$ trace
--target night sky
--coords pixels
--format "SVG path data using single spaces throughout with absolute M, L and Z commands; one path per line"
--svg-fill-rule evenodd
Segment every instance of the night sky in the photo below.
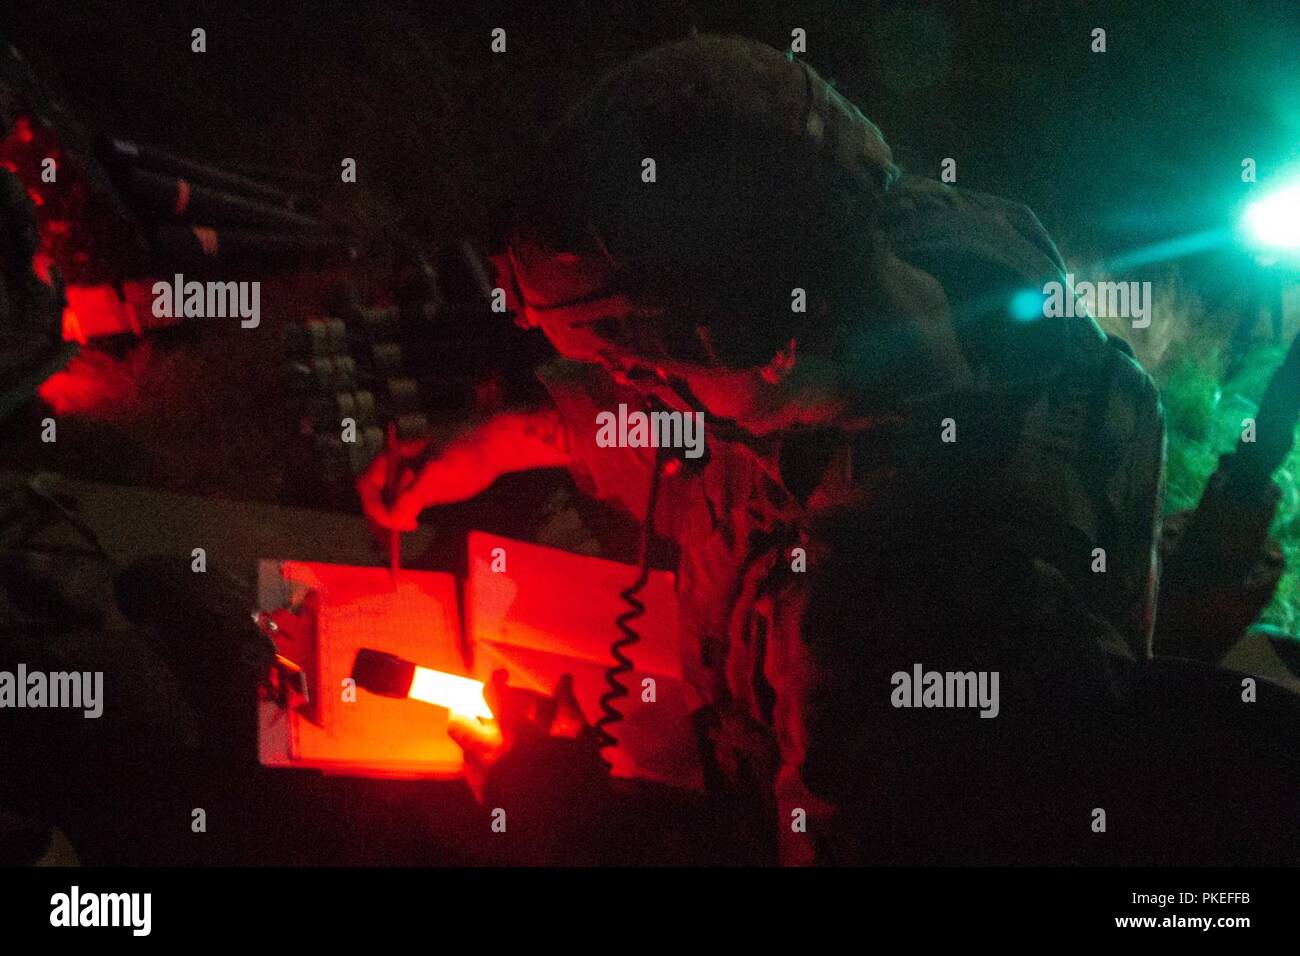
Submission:
M 529 168 L 534 144 L 548 121 L 601 69 L 636 51 L 683 34 L 688 29 L 745 34 L 785 48 L 795 26 L 808 31 L 808 60 L 861 106 L 882 129 L 907 169 L 935 176 L 944 157 L 958 160 L 958 185 L 1007 195 L 1032 205 L 1068 253 L 1108 254 L 1220 222 L 1244 196 L 1239 164 L 1246 155 L 1257 159 L 1261 182 L 1285 163 L 1300 161 L 1300 5 L 1292 0 L 1252 2 L 1066 2 L 1062 0 L 944 3 L 597 0 L 567 3 L 363 3 L 344 6 L 203 0 L 190 3 L 16 3 L 0 17 L 0 30 L 24 50 L 39 72 L 91 126 L 203 156 L 324 176 L 336 176 L 339 156 L 356 156 L 365 183 L 396 206 L 413 230 L 439 235 L 484 228 L 490 209 Z M 497 25 L 508 30 L 509 54 L 491 54 L 488 33 Z M 208 30 L 208 53 L 191 54 L 188 33 L 196 25 Z M 1107 53 L 1090 51 L 1092 28 L 1106 29 Z

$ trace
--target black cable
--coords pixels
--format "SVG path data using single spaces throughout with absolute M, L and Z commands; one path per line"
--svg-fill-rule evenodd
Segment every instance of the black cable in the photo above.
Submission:
M 641 636 L 629 623 L 644 614 L 646 605 L 636 597 L 648 581 L 650 572 L 649 559 L 649 546 L 653 531 L 653 521 L 658 492 L 660 472 L 664 464 L 664 450 L 660 449 L 653 464 L 645 518 L 642 527 L 639 556 L 639 573 L 635 581 L 619 595 L 630 608 L 617 617 L 615 623 L 624 636 L 611 643 L 610 652 L 617 663 L 605 671 L 605 679 L 610 688 L 598 701 L 603 714 L 594 725 L 602 750 L 617 745 L 618 741 L 604 728 L 624 720 L 623 714 L 612 703 L 629 694 L 628 689 L 618 678 L 634 669 L 633 662 L 623 653 L 623 649 L 639 641 Z

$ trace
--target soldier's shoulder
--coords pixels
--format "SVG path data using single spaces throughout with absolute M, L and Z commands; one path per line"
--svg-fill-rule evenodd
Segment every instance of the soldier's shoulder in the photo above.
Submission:
M 905 172 L 890 190 L 889 231 L 896 248 L 905 259 L 909 254 L 929 258 L 945 255 L 961 260 L 980 260 L 1006 274 L 1004 278 L 1034 283 L 1057 277 L 1065 271 L 1060 251 L 1035 213 L 1027 205 L 1002 197 L 950 185 Z

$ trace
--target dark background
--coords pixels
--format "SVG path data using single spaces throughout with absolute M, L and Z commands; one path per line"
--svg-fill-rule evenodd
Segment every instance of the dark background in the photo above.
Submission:
M 748 35 L 785 49 L 795 26 L 807 30 L 807 59 L 880 125 L 903 166 L 934 177 L 944 156 L 958 160 L 958 185 L 1000 193 L 1030 204 L 1064 245 L 1106 252 L 1215 223 L 1241 197 L 1240 162 L 1246 155 L 1258 160 L 1261 179 L 1300 154 L 1300 5 L 1293 2 L 1070 2 L 1066 0 L 942 3 L 602 0 L 520 3 L 273 3 L 225 0 L 157 3 L 9 3 L 0 27 L 87 124 L 199 155 L 335 178 L 343 155 L 358 159 L 361 182 L 398 204 L 411 228 L 423 234 L 483 229 L 490 206 L 528 168 L 540 130 L 596 73 L 633 52 L 697 30 Z M 507 29 L 508 54 L 490 53 L 490 30 Z M 207 53 L 190 53 L 190 30 L 207 29 Z M 1092 28 L 1107 29 L 1107 53 L 1091 53 Z

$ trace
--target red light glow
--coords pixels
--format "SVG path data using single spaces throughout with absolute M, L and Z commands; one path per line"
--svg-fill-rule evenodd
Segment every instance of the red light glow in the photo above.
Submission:
M 455 715 L 491 719 L 494 715 L 484 699 L 484 686 L 483 682 L 423 667 L 416 666 L 408 698 L 447 708 Z

